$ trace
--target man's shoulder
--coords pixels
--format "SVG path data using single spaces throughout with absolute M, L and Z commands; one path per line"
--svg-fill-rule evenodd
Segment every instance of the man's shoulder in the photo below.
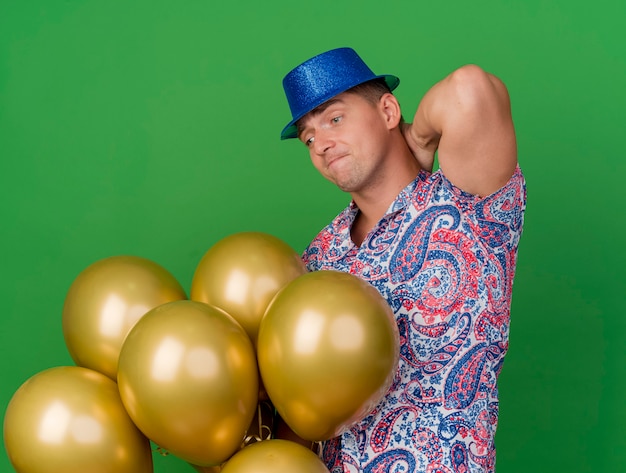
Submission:
M 344 253 L 348 251 L 351 242 L 350 237 L 350 229 L 358 210 L 352 203 L 345 208 L 328 224 L 323 228 L 318 233 L 309 244 L 305 250 L 302 257 L 304 262 L 308 266 L 320 264 L 328 258 L 330 254 Z M 308 268 L 311 269 L 321 269 L 318 267 Z

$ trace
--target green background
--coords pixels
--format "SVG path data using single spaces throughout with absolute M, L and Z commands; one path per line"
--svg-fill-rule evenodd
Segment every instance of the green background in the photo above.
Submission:
M 2 416 L 13 393 L 27 378 L 49 367 L 72 364 L 61 331 L 61 313 L 65 295 L 74 278 L 89 264 L 107 256 L 129 254 L 149 258 L 170 270 L 188 291 L 196 264 L 213 243 L 234 232 L 253 230 L 272 233 L 299 251 L 347 202 L 347 198 L 316 174 L 301 143 L 279 141 L 279 132 L 290 117 L 281 86 L 282 75 L 306 58 L 333 47 L 353 46 L 377 73 L 394 73 L 403 79 L 397 93 L 408 119 L 428 87 L 461 64 L 476 63 L 501 77 L 509 87 L 518 136 L 519 159 L 528 181 L 528 207 L 514 290 L 510 350 L 501 378 L 501 413 L 497 439 L 499 472 L 626 472 L 626 290 L 625 209 L 626 4 L 621 0 L 391 2 L 324 0 L 313 2 L 235 0 L 231 1 L 0 0 L 0 306 L 0 405 Z M 156 472 L 192 472 L 186 462 L 154 453 Z M 0 471 L 12 471 L 6 452 L 1 450 Z

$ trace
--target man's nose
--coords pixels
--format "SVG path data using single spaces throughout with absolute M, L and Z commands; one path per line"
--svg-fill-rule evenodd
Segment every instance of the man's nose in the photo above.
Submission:
M 314 142 L 314 149 L 317 155 L 322 155 L 334 146 L 335 143 L 332 134 L 328 130 L 321 129 L 316 132 Z

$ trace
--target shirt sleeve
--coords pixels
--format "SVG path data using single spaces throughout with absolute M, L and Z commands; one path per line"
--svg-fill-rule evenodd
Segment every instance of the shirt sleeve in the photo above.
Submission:
M 500 249 L 511 251 L 517 247 L 522 232 L 523 218 L 526 206 L 526 183 L 519 164 L 508 182 L 498 190 L 486 197 L 481 197 L 470 194 L 456 187 L 441 173 L 442 187 L 445 191 L 450 193 L 460 209 L 466 213 L 472 223 L 475 235 L 485 246 L 493 251 Z

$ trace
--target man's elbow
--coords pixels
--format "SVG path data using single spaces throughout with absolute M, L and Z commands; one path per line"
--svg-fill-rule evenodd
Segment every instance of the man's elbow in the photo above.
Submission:
M 510 109 L 510 101 L 507 89 L 503 82 L 496 76 L 487 72 L 478 65 L 469 64 L 461 67 L 454 71 L 448 78 L 451 89 L 454 93 L 456 102 L 459 107 L 469 113 L 478 113 L 482 114 L 488 110 L 495 110 L 499 111 L 498 116 L 502 112 L 509 113 Z
M 489 73 L 479 66 L 474 64 L 469 64 L 456 69 L 449 77 L 450 83 L 461 104 L 472 105 L 483 104 L 487 101 L 494 100 L 508 103 L 509 98 L 507 89 L 503 82 L 493 74 Z

